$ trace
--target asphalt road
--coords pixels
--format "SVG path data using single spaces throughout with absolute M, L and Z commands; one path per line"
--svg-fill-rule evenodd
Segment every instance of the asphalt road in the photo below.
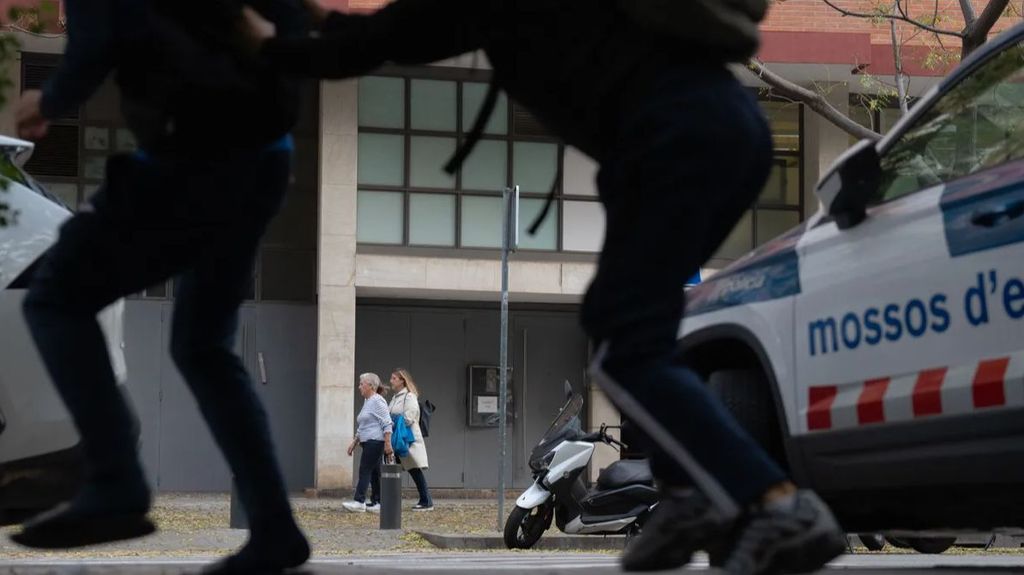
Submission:
M 603 575 L 620 573 L 614 555 L 561 553 L 442 553 L 414 554 L 359 556 L 315 560 L 300 572 L 309 575 L 333 574 L 378 575 L 401 573 L 458 573 L 462 575 L 494 575 L 504 573 L 525 573 L 551 575 Z M 1024 556 L 987 554 L 926 556 L 920 555 L 872 555 L 843 556 L 818 574 L 865 575 L 996 575 L 1024 573 Z M 150 559 L 142 560 L 126 558 L 122 560 L 107 559 L 66 561 L 38 560 L 0 561 L 0 575 L 97 575 L 104 574 L 177 575 L 196 572 L 207 560 L 176 561 L 172 559 Z M 707 570 L 706 562 L 698 561 L 689 568 L 696 571 Z

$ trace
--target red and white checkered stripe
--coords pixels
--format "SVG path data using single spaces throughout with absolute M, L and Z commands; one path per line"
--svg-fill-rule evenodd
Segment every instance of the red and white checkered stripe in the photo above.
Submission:
M 805 411 L 807 430 L 813 432 L 905 421 L 943 415 L 960 415 L 988 409 L 1013 406 L 1024 406 L 1024 353 L 985 360 L 978 363 L 950 368 L 935 368 L 896 377 L 876 379 L 839 385 L 809 387 Z

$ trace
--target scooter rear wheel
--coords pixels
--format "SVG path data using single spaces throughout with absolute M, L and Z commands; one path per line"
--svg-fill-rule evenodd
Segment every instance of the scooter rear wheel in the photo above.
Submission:
M 508 549 L 528 549 L 533 547 L 550 525 L 553 514 L 553 507 L 549 505 L 544 505 L 531 509 L 526 509 L 517 506 L 513 509 L 506 522 L 504 530 L 504 541 Z

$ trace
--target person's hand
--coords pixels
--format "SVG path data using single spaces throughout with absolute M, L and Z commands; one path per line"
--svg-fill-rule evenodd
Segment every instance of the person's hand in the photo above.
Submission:
M 16 114 L 17 133 L 20 138 L 32 141 L 38 141 L 45 137 L 48 132 L 49 122 L 42 114 L 41 109 L 42 92 L 38 90 L 27 90 L 22 95 Z
M 393 447 L 390 443 L 386 443 L 385 448 L 385 454 L 389 457 L 393 456 L 394 455 L 394 451 Z
M 318 28 L 322 26 L 323 23 L 326 19 L 329 11 L 320 4 L 318 0 L 303 0 L 306 9 L 310 16 L 313 25 Z
M 351 442 L 347 449 L 347 455 L 352 456 L 354 452 L 356 444 Z
M 265 41 L 272 38 L 276 35 L 276 28 L 274 24 L 266 19 L 255 10 L 247 6 L 242 8 L 242 16 L 237 34 L 241 49 L 249 55 L 257 54 Z

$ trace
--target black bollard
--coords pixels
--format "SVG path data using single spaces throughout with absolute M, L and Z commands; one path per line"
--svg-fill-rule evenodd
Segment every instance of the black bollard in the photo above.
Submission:
M 238 495 L 236 483 L 232 479 L 232 486 L 230 502 L 230 517 L 229 521 L 231 529 L 249 529 L 248 520 L 243 506 Z
M 381 468 L 381 498 L 380 529 L 384 530 L 395 529 L 401 529 L 402 481 L 402 466 L 397 464 L 384 464 Z

